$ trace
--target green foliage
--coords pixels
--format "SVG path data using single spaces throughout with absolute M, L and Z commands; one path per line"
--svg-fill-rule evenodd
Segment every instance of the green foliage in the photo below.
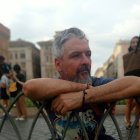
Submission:
M 35 106 L 32 101 L 28 98 L 26 96 L 25 101 L 25 103 L 27 107 L 35 107 Z

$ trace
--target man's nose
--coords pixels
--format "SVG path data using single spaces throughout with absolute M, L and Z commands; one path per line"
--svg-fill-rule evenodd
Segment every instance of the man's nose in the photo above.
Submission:
M 86 54 L 82 55 L 82 58 L 81 63 L 84 64 L 91 64 L 91 58 L 87 56 L 85 55 Z

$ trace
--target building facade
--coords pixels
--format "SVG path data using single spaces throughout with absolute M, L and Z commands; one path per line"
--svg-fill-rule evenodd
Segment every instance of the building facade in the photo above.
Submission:
M 119 78 L 124 76 L 123 60 L 123 55 L 127 53 L 128 53 L 128 49 L 130 42 L 127 40 L 121 40 L 117 42 L 116 45 L 116 46 L 113 52 L 114 57 L 114 61 L 116 73 L 117 77 L 115 78 Z
M 10 38 L 10 30 L 6 27 L 0 23 L 0 55 L 3 55 L 4 56 L 6 61 L 8 62 L 9 58 L 9 54 L 8 50 Z
M 9 48 L 10 56 L 10 60 L 9 60 L 12 66 L 16 65 L 14 64 L 19 64 L 24 72 L 26 73 L 26 78 L 28 79 L 37 78 L 41 77 L 40 58 L 40 50 L 34 46 L 36 45 L 32 44 L 34 43 L 28 42 L 20 39 L 15 41 L 10 41 Z
M 41 76 L 43 77 L 54 78 L 58 78 L 59 75 L 55 68 L 54 59 L 52 44 L 53 44 L 53 40 L 48 40 L 50 41 L 42 41 L 38 42 L 38 46 L 39 45 L 41 49 L 40 48 L 41 63 Z
M 127 53 L 128 51 L 129 44 L 130 42 L 126 40 L 121 40 L 117 42 L 112 54 L 109 58 L 103 65 L 101 68 L 97 69 L 97 71 L 95 73 L 96 76 L 99 77 L 101 76 L 109 78 L 119 78 L 124 76 L 123 61 L 123 55 Z

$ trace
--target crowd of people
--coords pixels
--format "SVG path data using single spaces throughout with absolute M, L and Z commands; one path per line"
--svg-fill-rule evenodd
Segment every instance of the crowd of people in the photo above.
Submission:
M 13 68 L 7 63 L 6 64 L 5 60 L 4 56 L 0 55 L 0 95 L 1 103 L 7 111 L 10 105 L 14 100 L 17 95 L 22 92 L 22 87 L 25 81 L 25 76 L 21 71 L 21 69 L 19 65 L 17 64 L 14 65 Z M 16 104 L 17 114 L 16 120 L 25 120 L 27 117 L 27 113 L 25 105 L 24 96 L 22 96 L 17 100 Z M 3 112 L 3 116 L 5 115 Z

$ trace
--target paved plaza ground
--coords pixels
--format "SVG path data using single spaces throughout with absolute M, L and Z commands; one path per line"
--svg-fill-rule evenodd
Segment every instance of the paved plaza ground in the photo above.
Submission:
M 44 119 L 40 116 L 35 126 L 31 140 L 49 140 L 49 139 L 51 136 L 48 128 Z M 29 132 L 33 119 L 34 113 L 37 111 L 35 110 L 27 110 L 31 112 L 28 113 L 30 114 L 28 119 L 24 121 L 15 121 L 16 124 L 19 130 L 22 137 L 22 140 L 27 140 L 27 139 Z M 1 133 L 0 134 L 0 140 L 18 140 L 18 139 L 14 130 L 13 129 L 13 128 L 8 120 L 6 120 L 6 123 L 5 123 Z M 121 107 L 117 107 L 116 118 L 118 122 L 120 129 L 122 133 L 123 137 L 124 140 L 127 140 L 128 135 L 130 131 L 125 129 L 124 120 L 123 109 L 122 105 Z M 105 127 L 106 127 L 107 133 L 108 134 L 112 136 L 118 140 L 119 140 L 119 138 L 117 132 L 113 123 L 110 117 L 107 117 L 107 118 L 104 123 Z M 137 132 L 138 134 L 138 129 L 136 128 L 133 135 L 132 140 L 136 140 Z M 134 120 L 134 116 L 132 116 L 133 121 Z M 1 123 L 1 119 L 0 121 Z

